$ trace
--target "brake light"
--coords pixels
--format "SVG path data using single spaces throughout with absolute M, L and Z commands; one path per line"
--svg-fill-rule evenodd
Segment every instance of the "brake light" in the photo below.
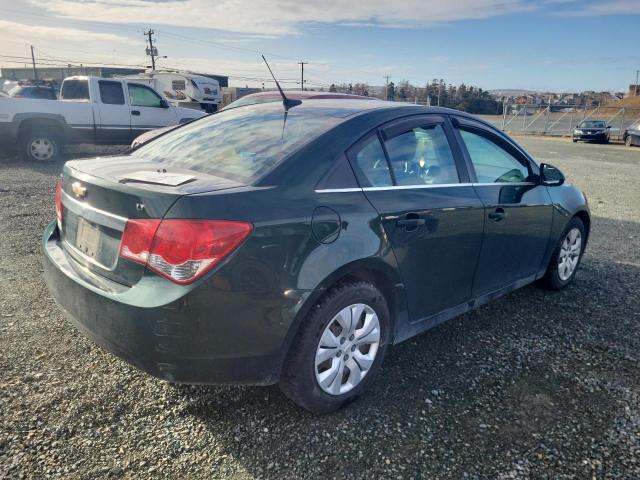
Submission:
M 151 219 L 128 220 L 121 241 L 120 256 L 144 265 L 159 274 L 178 284 L 191 284 L 213 268 L 240 245 L 252 231 L 252 225 L 244 222 L 216 220 L 167 219 L 163 220 Z
M 62 225 L 62 215 L 63 211 L 62 196 L 62 179 L 58 177 L 56 188 L 56 194 L 55 198 L 56 204 L 56 214 L 58 226 L 60 229 Z

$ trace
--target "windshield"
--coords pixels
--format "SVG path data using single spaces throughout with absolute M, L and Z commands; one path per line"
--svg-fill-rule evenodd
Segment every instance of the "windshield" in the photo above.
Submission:
M 225 110 L 184 126 L 166 134 L 132 152 L 132 156 L 146 159 L 175 167 L 194 170 L 241 182 L 249 182 L 258 178 L 290 154 L 339 123 L 347 116 L 358 111 L 353 109 L 332 107 L 312 108 L 301 106 L 290 109 L 285 120 L 283 105 L 279 102 Z
M 597 121 L 593 120 L 595 121 L 585 121 L 581 122 L 579 126 L 583 128 L 605 128 L 607 124 L 603 121 Z

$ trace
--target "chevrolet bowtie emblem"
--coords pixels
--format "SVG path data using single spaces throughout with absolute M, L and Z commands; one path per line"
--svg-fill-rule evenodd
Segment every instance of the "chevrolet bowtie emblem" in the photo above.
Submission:
M 82 198 L 86 196 L 87 190 L 87 188 L 83 186 L 80 182 L 74 182 L 72 185 L 72 191 L 78 198 Z

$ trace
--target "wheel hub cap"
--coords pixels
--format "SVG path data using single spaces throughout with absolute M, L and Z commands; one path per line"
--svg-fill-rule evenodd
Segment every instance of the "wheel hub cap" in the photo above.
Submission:
M 361 382 L 372 366 L 379 347 L 380 337 L 380 325 L 378 317 L 374 310 L 367 305 L 359 303 L 346 307 L 336 314 L 326 327 L 320 339 L 315 356 L 314 369 L 317 382 L 321 389 L 326 393 L 333 395 L 340 395 L 348 392 L 354 388 Z
M 568 280 L 574 272 L 578 264 L 581 252 L 581 233 L 579 229 L 573 227 L 567 234 L 562 243 L 558 259 L 558 273 L 561 280 L 564 281 Z
M 30 147 L 30 151 L 33 157 L 39 160 L 45 161 L 50 159 L 53 155 L 54 149 L 53 145 L 48 139 L 44 138 L 36 138 L 31 142 Z

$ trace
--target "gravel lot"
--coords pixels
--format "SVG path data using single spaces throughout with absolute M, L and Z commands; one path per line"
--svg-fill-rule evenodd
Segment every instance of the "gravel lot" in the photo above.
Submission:
M 368 394 L 345 410 L 317 418 L 295 407 L 275 388 L 174 386 L 143 374 L 95 346 L 67 323 L 48 295 L 41 277 L 39 241 L 44 226 L 53 219 L 55 176 L 62 167 L 0 162 L 0 466 L 0 478 L 407 478 L 623 478 L 640 479 L 640 150 L 613 145 L 575 145 L 565 139 L 522 137 L 518 140 L 539 160 L 556 164 L 588 194 L 594 217 L 591 240 L 575 283 L 560 293 L 552 293 L 530 286 L 391 349 L 381 374 Z M 72 155 L 87 153 L 79 148 Z

